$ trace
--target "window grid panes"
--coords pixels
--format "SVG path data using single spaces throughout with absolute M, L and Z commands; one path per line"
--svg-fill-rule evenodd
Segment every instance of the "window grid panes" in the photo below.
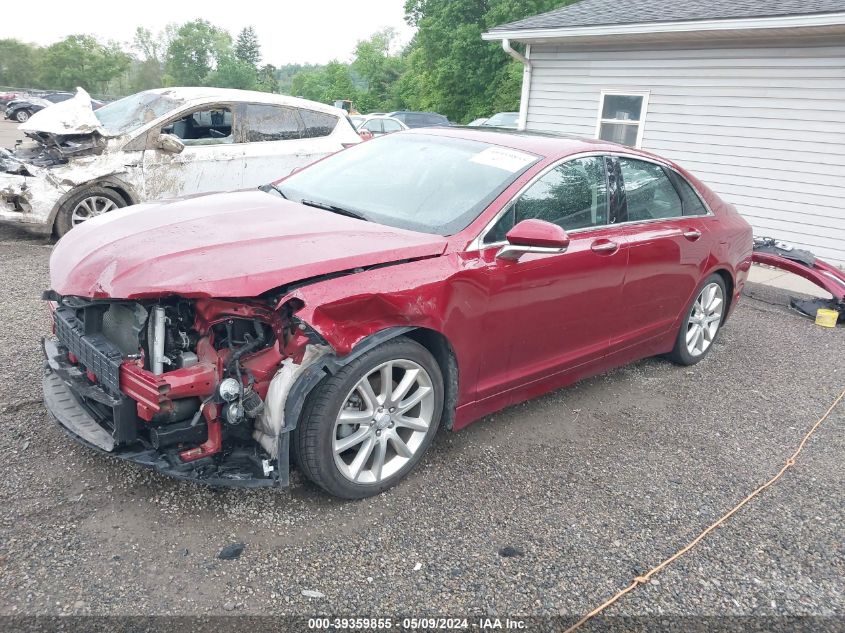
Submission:
M 644 120 L 647 100 L 645 94 L 622 94 L 602 93 L 597 134 L 597 138 L 633 147 L 638 147 L 641 129 Z

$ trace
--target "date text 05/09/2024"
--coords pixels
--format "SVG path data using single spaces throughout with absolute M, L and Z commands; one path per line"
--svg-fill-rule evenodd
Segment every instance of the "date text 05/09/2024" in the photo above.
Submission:
M 342 618 L 319 617 L 308 619 L 308 630 L 390 630 L 395 628 L 408 631 L 421 630 L 425 631 L 432 630 L 526 630 L 526 624 L 524 620 L 508 618 L 488 617 L 482 617 L 473 619 L 467 618 L 412 617 L 400 618 L 382 618 L 348 617 Z

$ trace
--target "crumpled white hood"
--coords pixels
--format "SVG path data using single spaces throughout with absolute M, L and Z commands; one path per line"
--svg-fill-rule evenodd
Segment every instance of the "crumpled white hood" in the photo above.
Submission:
M 60 135 L 83 135 L 97 132 L 103 136 L 110 136 L 94 113 L 90 96 L 81 86 L 74 97 L 65 101 L 54 104 L 32 115 L 28 121 L 19 125 L 18 129 L 24 132 L 36 132 Z

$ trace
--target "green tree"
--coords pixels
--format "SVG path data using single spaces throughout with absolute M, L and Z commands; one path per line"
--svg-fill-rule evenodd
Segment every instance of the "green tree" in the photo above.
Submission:
M 333 60 L 324 66 L 317 69 L 301 72 L 292 78 L 292 94 L 323 103 L 330 103 L 338 99 L 351 99 L 355 103 L 358 93 L 352 81 L 349 65 L 341 63 L 336 60 Z
M 127 53 L 123 52 L 117 43 L 101 44 L 94 37 L 87 35 L 73 35 L 49 46 L 44 50 L 40 66 L 39 80 L 42 86 L 58 89 L 72 90 L 79 85 L 93 92 L 101 92 L 105 90 L 109 82 L 127 71 L 132 59 Z
M 280 92 L 280 87 L 277 78 L 277 70 L 272 64 L 266 64 L 259 70 L 257 89 L 265 92 L 278 93 Z
M 184 24 L 175 30 L 167 48 L 165 65 L 166 71 L 165 82 L 170 85 L 198 86 L 204 85 L 221 58 L 229 54 L 231 50 L 231 36 L 224 30 L 214 26 L 205 20 L 199 19 Z
M 234 54 L 236 58 L 257 68 L 261 60 L 260 45 L 256 34 L 252 26 L 247 26 L 238 35 L 235 43 Z
M 216 68 L 206 79 L 207 85 L 225 88 L 233 88 L 251 90 L 257 88 L 258 74 L 254 66 L 240 59 L 229 52 L 223 52 L 218 59 Z
M 26 87 L 35 86 L 37 79 L 37 71 L 42 50 L 35 45 L 22 42 L 16 39 L 0 39 L 0 85 L 16 87 Z
M 286 64 L 277 68 L 275 72 L 275 77 L 278 83 L 279 87 L 278 91 L 283 94 L 294 95 L 298 94 L 293 91 L 292 84 L 293 78 L 298 74 L 302 72 L 315 70 L 322 67 L 321 65 L 309 64 Z
M 393 88 L 405 68 L 404 59 L 398 55 L 391 55 L 391 47 L 396 38 L 396 31 L 389 28 L 377 32 L 368 39 L 358 42 L 355 51 L 355 58 L 351 66 L 352 70 L 364 80 L 364 87 L 359 93 L 357 107 L 360 111 L 391 110 L 398 105 Z
M 141 27 L 137 27 L 133 41 L 132 49 L 138 56 L 130 70 L 128 82 L 130 92 L 137 92 L 153 88 L 157 88 L 163 86 L 164 68 L 164 56 L 167 50 L 166 31 L 155 35 L 148 29 Z
M 514 110 L 519 106 L 520 65 L 505 54 L 496 43 L 482 41 L 481 34 L 494 26 L 516 20 L 564 5 L 574 0 L 405 0 L 406 20 L 419 29 L 408 50 L 408 68 L 400 83 L 399 96 L 408 107 L 437 110 L 454 120 L 465 121 L 501 110 Z

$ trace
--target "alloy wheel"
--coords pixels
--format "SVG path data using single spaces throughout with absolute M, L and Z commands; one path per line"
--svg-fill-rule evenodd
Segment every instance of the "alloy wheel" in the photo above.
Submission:
M 112 200 L 103 196 L 89 196 L 80 201 L 74 208 L 71 217 L 72 225 L 75 226 L 91 218 L 119 208 L 117 204 Z
M 332 446 L 335 464 L 345 478 L 356 483 L 378 483 L 394 475 L 413 457 L 423 444 L 435 414 L 435 394 L 431 378 L 426 370 L 416 362 L 405 359 L 395 359 L 377 366 L 360 379 L 347 396 L 335 422 L 332 439 Z
M 686 344 L 689 354 L 694 357 L 701 356 L 711 345 L 721 324 L 724 307 L 724 294 L 720 285 L 716 283 L 709 283 L 702 289 L 693 306 L 687 323 Z

